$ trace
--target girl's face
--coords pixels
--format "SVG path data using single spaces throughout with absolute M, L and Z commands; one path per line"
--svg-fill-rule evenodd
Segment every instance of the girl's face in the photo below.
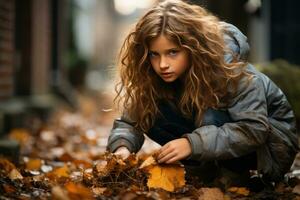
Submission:
M 187 50 L 180 47 L 171 41 L 163 35 L 162 35 L 150 41 L 149 52 L 149 58 L 153 68 L 156 73 L 166 82 L 172 82 L 181 77 L 189 67 L 189 56 Z

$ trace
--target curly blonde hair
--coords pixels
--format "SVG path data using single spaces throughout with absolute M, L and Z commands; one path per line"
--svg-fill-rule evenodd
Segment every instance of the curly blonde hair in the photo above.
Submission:
M 129 118 L 134 121 L 135 127 L 142 132 L 147 132 L 152 126 L 159 111 L 158 104 L 160 100 L 172 102 L 177 98 L 177 106 L 184 116 L 192 118 L 193 113 L 195 113 L 195 120 L 200 123 L 204 112 L 208 107 L 217 108 L 227 100 L 228 102 L 228 87 L 236 88 L 240 77 L 245 73 L 243 69 L 244 64 L 236 61 L 227 64 L 224 60 L 224 56 L 228 51 L 225 46 L 223 36 L 223 32 L 218 19 L 203 8 L 197 5 L 192 5 L 179 0 L 167 0 L 159 3 L 146 13 L 138 22 L 135 27 L 126 38 L 120 51 L 119 58 L 120 76 L 121 80 L 116 86 L 117 95 L 115 99 L 116 104 L 123 108 Z M 175 91 L 156 74 L 151 65 L 149 58 L 149 45 L 151 41 L 161 35 L 165 36 L 180 47 L 185 49 L 189 52 L 190 66 L 184 76 L 182 83 L 182 89 L 178 98 L 178 91 Z

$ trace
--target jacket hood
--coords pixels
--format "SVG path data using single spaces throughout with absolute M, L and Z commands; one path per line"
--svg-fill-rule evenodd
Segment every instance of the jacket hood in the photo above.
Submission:
M 247 41 L 247 38 L 238 28 L 231 24 L 223 22 L 219 22 L 221 26 L 224 31 L 224 40 L 226 45 L 229 50 L 230 51 L 226 53 L 224 57 L 225 61 L 229 63 L 233 60 L 233 56 L 237 56 L 238 60 L 244 61 L 247 59 L 249 51 L 249 45 Z

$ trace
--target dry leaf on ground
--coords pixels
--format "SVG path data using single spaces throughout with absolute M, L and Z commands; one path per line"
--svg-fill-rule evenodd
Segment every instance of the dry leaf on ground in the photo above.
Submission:
M 153 156 L 149 156 L 140 166 L 139 169 L 142 169 L 151 165 L 153 165 L 157 164 L 157 163 Z
M 29 170 L 40 170 L 42 163 L 41 159 L 30 159 L 24 164 L 26 165 L 26 169 Z
M 157 165 L 150 167 L 149 167 L 148 171 L 150 175 L 148 179 L 147 186 L 150 188 L 161 188 L 167 191 L 172 192 L 179 188 L 184 186 L 185 184 L 185 171 L 183 167 L 179 165 L 175 164 L 169 164 L 167 165 Z
M 17 140 L 21 145 L 25 145 L 28 144 L 28 140 L 30 140 L 31 136 L 30 132 L 29 131 L 25 129 L 20 128 L 18 129 L 13 129 L 9 134 L 9 138 L 12 139 Z
M 74 200 L 78 199 L 79 200 L 87 200 L 94 199 L 93 196 L 93 194 L 90 189 L 89 189 L 81 184 L 78 183 L 76 184 L 72 182 L 70 182 L 66 184 L 65 187 L 68 192 L 68 197 L 69 195 L 70 199 Z
M 47 174 L 48 177 L 52 180 L 56 179 L 54 178 L 59 178 L 64 177 L 68 178 L 70 174 L 70 171 L 67 165 L 62 166 L 64 167 L 60 167 L 55 169 Z
M 2 171 L 3 169 L 5 173 L 9 173 L 11 170 L 16 168 L 14 164 L 9 161 L 8 159 L 2 158 L 0 156 L 0 168 Z
M 251 193 L 250 192 L 247 188 L 243 187 L 231 187 L 226 191 L 238 194 L 243 196 L 247 196 Z
M 9 178 L 12 180 L 19 179 L 23 179 L 23 177 L 20 172 L 16 169 L 12 169 L 9 174 Z
M 225 200 L 225 197 L 222 191 L 218 188 L 201 188 L 200 190 L 199 188 L 200 196 L 198 200 Z
M 68 195 L 67 191 L 62 188 L 63 187 L 58 186 L 54 186 L 51 191 L 52 197 L 55 200 L 70 200 L 70 197 L 69 199 Z

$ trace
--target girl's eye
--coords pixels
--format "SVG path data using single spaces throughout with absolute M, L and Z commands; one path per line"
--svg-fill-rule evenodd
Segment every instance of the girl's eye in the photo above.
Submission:
M 177 50 L 170 50 L 169 53 L 170 56 L 176 56 L 177 55 L 179 51 Z
M 149 54 L 148 54 L 150 58 L 153 58 L 157 56 L 157 53 L 153 52 L 149 52 Z

